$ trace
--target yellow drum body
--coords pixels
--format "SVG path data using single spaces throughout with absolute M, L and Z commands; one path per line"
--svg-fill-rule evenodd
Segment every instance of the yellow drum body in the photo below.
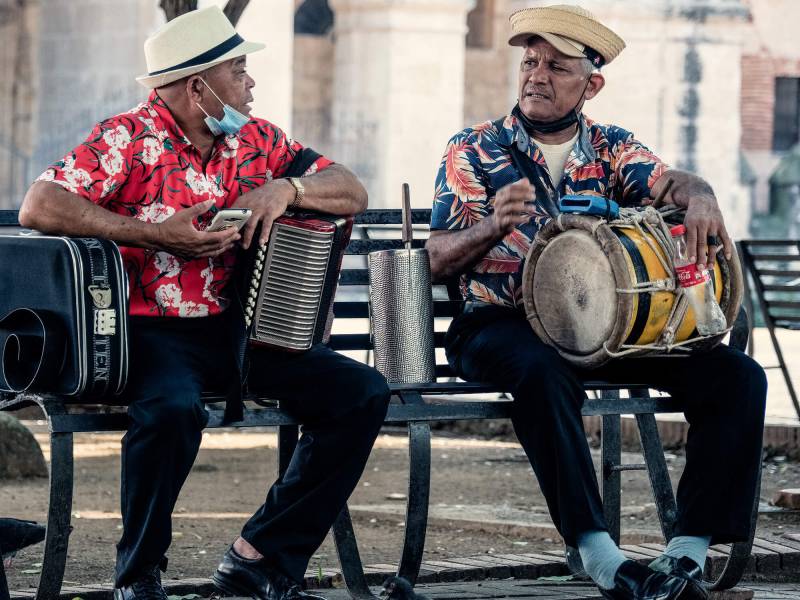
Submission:
M 670 260 L 659 246 L 657 240 L 648 232 L 641 233 L 634 229 L 610 226 L 625 248 L 624 256 L 631 282 L 643 282 L 669 278 L 671 274 L 667 273 L 655 252 L 658 252 L 668 265 Z M 656 342 L 666 325 L 676 299 L 675 295 L 671 290 L 634 295 L 633 318 L 625 335 L 625 344 L 650 344 Z M 676 333 L 675 341 L 686 341 L 694 332 L 696 323 L 693 311 L 689 308 Z M 722 300 L 723 283 L 722 274 L 719 263 L 715 262 L 712 279 L 718 303 Z M 643 323 L 643 327 L 634 329 L 637 323 Z M 645 241 L 646 236 L 657 250 Z
M 658 256 L 669 266 L 670 261 L 654 236 L 636 229 L 599 223 L 596 217 L 562 214 L 558 222 L 553 220 L 540 230 L 529 252 L 523 274 L 523 293 L 527 317 L 538 336 L 574 364 L 587 368 L 599 366 L 624 349 L 657 343 L 666 327 L 676 299 L 675 294 L 670 290 L 629 293 L 634 287 L 672 278 Z M 728 261 L 720 254 L 713 270 L 715 293 L 729 324 L 733 323 L 741 302 L 742 286 L 741 271 L 736 254 Z M 696 335 L 694 314 L 689 309 L 677 328 L 673 343 L 687 340 Z M 693 349 L 708 348 L 722 341 L 722 335 L 692 344 Z

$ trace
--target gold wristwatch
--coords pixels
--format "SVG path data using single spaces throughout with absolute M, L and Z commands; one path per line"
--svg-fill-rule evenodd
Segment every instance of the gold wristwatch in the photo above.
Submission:
M 291 203 L 286 207 L 289 209 L 297 209 L 302 206 L 302 202 L 304 198 L 305 193 L 305 189 L 299 178 L 295 177 L 289 177 L 289 181 L 295 189 L 295 196 Z

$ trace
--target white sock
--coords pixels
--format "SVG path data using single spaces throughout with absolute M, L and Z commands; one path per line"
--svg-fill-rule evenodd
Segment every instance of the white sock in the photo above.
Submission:
M 579 552 L 585 570 L 598 586 L 604 589 L 611 589 L 615 587 L 614 578 L 621 564 L 628 560 L 613 541 L 608 532 L 599 530 L 581 533 L 577 539 Z
M 664 553 L 666 555 L 678 559 L 685 557 L 689 558 L 699 565 L 701 569 L 704 567 L 707 553 L 711 538 L 710 536 L 675 536 L 670 541 Z

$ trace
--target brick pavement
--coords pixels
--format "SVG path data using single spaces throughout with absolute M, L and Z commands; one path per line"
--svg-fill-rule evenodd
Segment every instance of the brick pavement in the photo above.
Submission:
M 596 588 L 586 581 L 565 580 L 569 573 L 561 552 L 540 553 L 479 555 L 422 562 L 418 590 L 432 600 L 474 600 L 492 598 L 506 598 L 546 600 L 587 600 L 600 598 Z M 800 599 L 800 542 L 793 536 L 756 538 L 751 559 L 745 574 L 744 590 L 715 594 L 714 600 L 755 600 Z M 306 585 L 310 588 L 322 588 L 319 593 L 331 600 L 348 600 L 339 571 L 330 569 L 319 573 L 307 572 Z M 209 597 L 215 591 L 208 578 L 165 581 L 168 594 L 178 596 L 193 594 Z M 111 600 L 111 585 L 65 587 L 62 591 L 61 600 L 69 600 L 78 597 L 84 600 Z M 646 563 L 663 551 L 663 545 L 649 543 L 625 545 L 621 548 L 629 558 Z M 713 546 L 705 567 L 707 577 L 715 578 L 724 566 L 728 550 L 726 546 Z M 379 586 L 387 576 L 394 573 L 393 565 L 370 565 L 365 568 L 369 584 Z M 35 595 L 35 590 L 12 591 L 12 599 L 31 600 Z
M 522 580 L 488 580 L 490 581 L 453 583 L 421 584 L 414 590 L 432 600 L 478 600 L 501 599 L 530 600 L 602 600 L 595 587 L 587 583 Z M 712 600 L 787 600 L 800 598 L 800 583 L 771 584 L 748 584 L 744 587 L 712 595 Z M 87 600 L 101 600 L 110 599 L 112 593 L 108 587 L 96 586 L 69 590 L 65 589 L 61 596 L 62 600 L 71 600 L 77 597 Z M 203 598 L 212 598 L 212 592 L 209 580 L 187 580 L 180 582 L 172 582 L 168 592 L 177 596 L 202 590 Z M 314 591 L 328 600 L 350 600 L 350 595 L 344 589 L 324 589 Z M 31 598 L 27 594 L 12 593 L 12 598 L 16 599 Z M 373 591 L 376 595 L 381 591 L 377 586 Z

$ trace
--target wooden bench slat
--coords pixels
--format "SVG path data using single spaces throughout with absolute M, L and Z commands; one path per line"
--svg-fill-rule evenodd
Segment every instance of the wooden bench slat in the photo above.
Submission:
M 791 270 L 769 269 L 765 269 L 755 268 L 758 274 L 762 276 L 787 277 L 800 277 L 800 270 Z
M 781 308 L 800 309 L 800 301 L 791 301 L 779 300 L 781 301 L 766 300 L 766 303 L 769 308 Z
M 752 260 L 757 261 L 774 261 L 787 262 L 800 261 L 800 254 L 779 254 L 751 254 Z
M 366 255 L 372 252 L 384 250 L 398 250 L 404 248 L 402 240 L 396 239 L 386 239 L 370 240 L 352 239 L 349 243 L 346 249 L 346 254 L 351 255 Z M 423 248 L 426 240 L 416 239 L 412 243 L 412 248 Z
M 18 215 L 18 211 L 6 210 L 2 210 L 0 213 L 0 226 L 19 226 Z
M 334 302 L 334 314 L 336 318 L 369 318 L 369 309 L 367 301 L 341 301 L 339 302 Z M 447 317 L 451 318 L 460 313 L 461 307 L 461 301 L 435 301 L 433 307 L 434 313 L 434 317 L 442 318 Z
M 358 225 L 374 225 L 401 224 L 402 220 L 402 215 L 399 209 L 370 209 L 354 217 L 354 223 Z M 412 209 L 411 214 L 412 220 L 412 224 L 428 224 L 430 220 L 431 209 Z
M 332 334 L 330 340 L 329 345 L 332 349 L 337 351 L 348 350 L 370 350 L 373 348 L 372 341 L 370 334 Z
M 361 285 L 369 285 L 369 272 L 365 269 L 348 269 L 342 271 L 338 282 L 340 286 Z
M 360 350 L 371 350 L 373 346 L 370 334 L 356 334 L 340 333 L 338 334 L 332 334 L 330 339 L 329 346 L 333 349 L 337 351 L 343 350 L 347 351 Z M 445 332 L 434 332 L 434 343 L 435 347 L 439 348 L 443 346 Z
M 777 322 L 800 323 L 800 315 L 775 315 L 771 317 Z
M 423 403 L 409 404 L 391 403 L 387 414 L 386 423 L 399 423 L 438 420 L 444 421 L 495 418 L 506 418 L 510 417 L 511 400 L 488 400 L 474 401 L 434 399 Z M 622 402 L 627 413 L 634 414 L 665 413 L 681 412 L 683 406 L 677 401 L 668 397 L 661 398 L 595 399 L 587 400 L 582 410 L 584 416 L 618 414 Z M 127 413 L 118 412 L 105 414 L 89 413 L 53 415 L 49 418 L 52 433 L 126 431 L 128 424 Z M 275 407 L 246 409 L 242 421 L 226 425 L 222 423 L 224 411 L 210 408 L 208 428 L 233 427 L 272 427 L 298 424 L 297 420 Z M 458 384 L 444 384 L 437 386 L 438 393 L 484 393 L 495 390 L 492 386 L 462 382 Z M 606 382 L 595 382 L 607 386 L 613 385 Z M 409 390 L 420 386 L 408 385 Z
M 796 240 L 778 239 L 753 239 L 749 240 L 742 240 L 738 243 L 749 249 L 762 246 L 773 247 L 782 246 L 791 247 L 800 245 L 800 241 Z

